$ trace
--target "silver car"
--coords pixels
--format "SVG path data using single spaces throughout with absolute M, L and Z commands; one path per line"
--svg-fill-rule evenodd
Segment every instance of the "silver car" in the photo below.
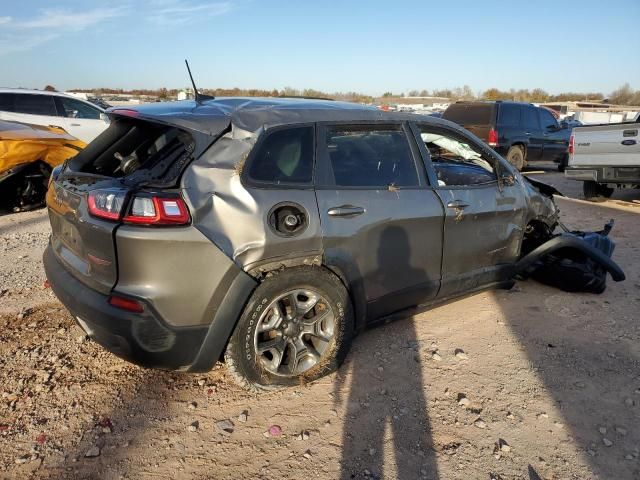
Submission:
M 113 353 L 141 365 L 192 372 L 208 371 L 221 357 L 242 386 L 257 389 L 299 384 L 335 370 L 347 353 L 353 336 L 371 323 L 407 309 L 426 306 L 490 287 L 511 287 L 519 262 L 567 245 L 552 235 L 559 217 L 552 199 L 554 188 L 529 181 L 481 141 L 451 122 L 428 116 L 383 112 L 367 106 L 322 100 L 231 98 L 158 104 L 110 111 L 111 126 L 82 152 L 54 171 L 46 198 L 53 232 L 43 260 L 52 288 L 89 336 Z M 605 258 L 606 268 L 615 273 L 617 266 Z

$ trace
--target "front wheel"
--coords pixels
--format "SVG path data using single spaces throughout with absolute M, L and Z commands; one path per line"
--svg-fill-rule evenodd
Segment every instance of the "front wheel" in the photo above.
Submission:
M 603 201 L 607 198 L 611 197 L 614 189 L 598 183 L 594 181 L 583 181 L 583 192 L 586 199 L 594 202 Z
M 266 279 L 252 295 L 229 341 L 225 354 L 225 359 L 229 372 L 240 385 L 250 390 L 259 390 L 298 385 L 321 377 L 337 369 L 344 359 L 349 349 L 353 330 L 353 316 L 349 296 L 341 281 L 327 270 L 317 267 L 297 267 L 282 271 Z

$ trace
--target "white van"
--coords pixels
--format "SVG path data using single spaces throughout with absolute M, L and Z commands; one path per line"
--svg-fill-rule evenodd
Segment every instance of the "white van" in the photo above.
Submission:
M 63 93 L 34 90 L 0 88 L 0 120 L 15 121 L 31 124 L 47 126 L 51 125 L 61 127 L 73 136 L 87 143 L 91 141 L 109 126 L 109 119 L 103 109 L 87 101 L 71 97 Z

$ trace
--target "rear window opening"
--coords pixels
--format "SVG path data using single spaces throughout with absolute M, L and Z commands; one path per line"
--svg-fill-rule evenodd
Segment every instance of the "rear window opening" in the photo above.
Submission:
M 193 137 L 188 133 L 178 128 L 137 119 L 125 118 L 115 118 L 111 123 L 108 129 L 99 136 L 80 153 L 69 162 L 69 167 L 72 171 L 118 178 L 128 176 L 139 170 L 148 170 L 159 167 L 163 171 L 156 172 L 155 178 L 159 178 L 180 158 L 190 155 L 195 146 Z

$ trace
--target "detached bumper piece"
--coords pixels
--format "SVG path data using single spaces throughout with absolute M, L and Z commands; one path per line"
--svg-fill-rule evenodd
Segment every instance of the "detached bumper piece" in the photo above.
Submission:
M 582 232 L 578 231 L 557 235 L 536 248 L 519 260 L 516 266 L 516 274 L 521 278 L 525 279 L 530 277 L 540 282 L 568 292 L 577 292 L 602 293 L 606 288 L 606 276 L 608 271 L 614 281 L 621 281 L 625 279 L 625 275 L 621 268 L 610 258 L 616 245 L 608 236 L 613 224 L 613 219 L 600 232 Z

